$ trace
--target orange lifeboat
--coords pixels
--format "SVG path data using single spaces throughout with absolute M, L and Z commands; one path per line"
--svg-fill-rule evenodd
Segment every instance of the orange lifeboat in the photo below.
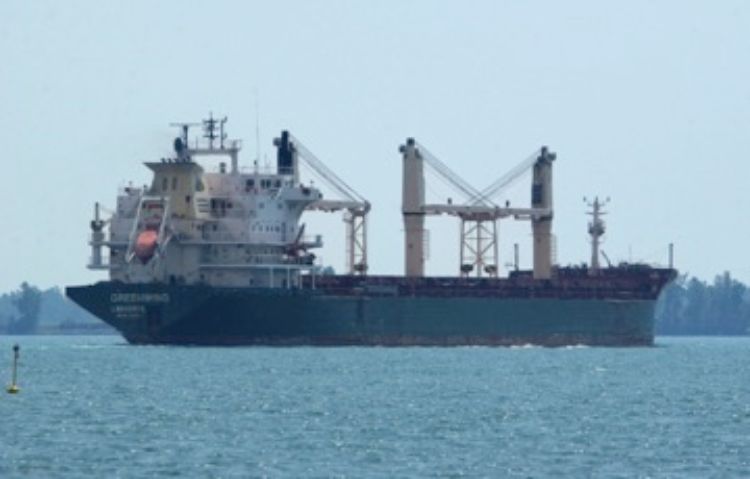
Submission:
M 153 256 L 157 246 L 158 233 L 153 230 L 144 230 L 137 236 L 134 252 L 137 258 L 144 264 L 148 262 Z

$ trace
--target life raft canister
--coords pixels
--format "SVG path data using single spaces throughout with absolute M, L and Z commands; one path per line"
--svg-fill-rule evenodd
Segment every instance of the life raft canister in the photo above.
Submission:
M 144 264 L 148 262 L 154 255 L 157 245 L 158 233 L 153 230 L 145 230 L 140 233 L 137 238 L 134 250 L 136 257 Z

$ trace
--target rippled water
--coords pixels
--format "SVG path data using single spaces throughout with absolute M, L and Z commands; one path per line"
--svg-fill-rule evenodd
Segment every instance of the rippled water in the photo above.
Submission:
M 0 371 L 8 382 L 12 342 L 21 343 L 20 394 L 0 396 L 3 430 L 0 434 L 0 477 L 253 477 L 257 476 L 374 477 L 450 476 L 489 477 L 750 477 L 750 339 L 658 338 L 658 347 L 629 349 L 591 348 L 198 348 L 126 346 L 119 337 L 42 337 L 12 338 L 0 337 Z

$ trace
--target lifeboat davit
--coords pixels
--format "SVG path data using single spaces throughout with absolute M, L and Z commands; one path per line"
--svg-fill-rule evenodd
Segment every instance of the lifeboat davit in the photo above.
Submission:
M 136 257 L 144 264 L 148 262 L 154 255 L 157 245 L 158 233 L 153 230 L 145 230 L 139 234 L 136 240 L 134 251 Z

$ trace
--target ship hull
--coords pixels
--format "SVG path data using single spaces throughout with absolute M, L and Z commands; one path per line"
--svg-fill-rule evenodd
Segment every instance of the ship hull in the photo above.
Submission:
M 312 289 L 226 288 L 195 285 L 143 285 L 103 282 L 92 285 L 67 288 L 67 294 L 74 301 L 118 330 L 132 344 L 228 345 L 373 345 L 396 346 L 517 345 L 532 344 L 550 346 L 572 345 L 645 346 L 653 344 L 655 297 L 634 298 L 578 297 L 533 297 L 431 296 L 373 293 L 361 290 L 340 292 Z

